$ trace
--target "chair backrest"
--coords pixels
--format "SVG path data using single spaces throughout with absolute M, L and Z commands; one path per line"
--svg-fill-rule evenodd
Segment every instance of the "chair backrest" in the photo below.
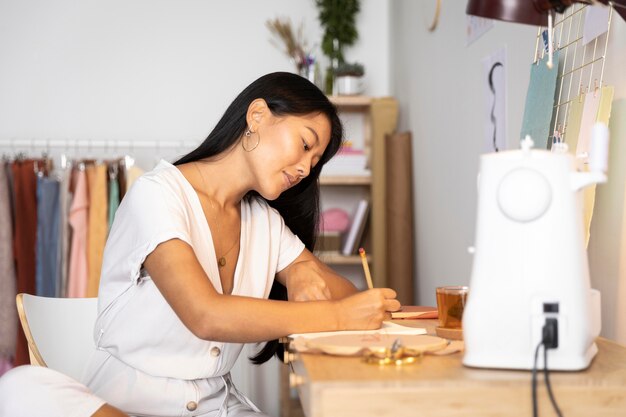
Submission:
M 93 329 L 97 314 L 97 298 L 53 298 L 37 296 L 26 294 L 18 294 L 16 300 L 20 321 L 28 342 L 31 364 L 35 365 L 46 366 L 79 380 L 88 361 L 95 348 L 93 337 Z

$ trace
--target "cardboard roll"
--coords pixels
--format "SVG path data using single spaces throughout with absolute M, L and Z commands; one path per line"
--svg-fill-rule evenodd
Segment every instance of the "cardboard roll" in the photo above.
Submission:
M 449 341 L 439 337 L 426 335 L 414 335 L 387 333 L 374 335 L 368 334 L 351 334 L 327 336 L 306 340 L 306 344 L 307 348 L 320 351 L 327 354 L 345 356 L 352 356 L 361 354 L 365 352 L 375 352 L 384 353 L 391 348 L 396 340 L 407 354 L 416 355 L 429 351 L 434 351 L 445 348 Z

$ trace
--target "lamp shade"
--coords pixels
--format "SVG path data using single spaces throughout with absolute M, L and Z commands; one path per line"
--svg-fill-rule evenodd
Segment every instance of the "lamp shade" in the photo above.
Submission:
M 473 15 L 486 18 L 526 24 L 538 26 L 547 26 L 548 22 L 548 13 L 540 11 L 533 0 L 469 0 L 466 11 L 467 15 Z
M 588 1 L 576 0 L 469 0 L 466 10 L 467 14 L 486 18 L 546 27 L 548 23 L 548 12 L 552 9 L 559 13 L 563 13 L 567 7 L 577 2 L 584 3 L 588 3 Z M 626 20 L 626 0 L 612 0 L 611 2 L 620 16 Z M 595 0 L 595 3 L 600 3 L 608 6 L 609 0 Z

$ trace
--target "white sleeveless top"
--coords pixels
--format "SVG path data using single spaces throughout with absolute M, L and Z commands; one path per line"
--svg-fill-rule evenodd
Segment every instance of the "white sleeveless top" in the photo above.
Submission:
M 151 376 L 190 380 L 215 377 L 226 375 L 234 364 L 242 348 L 243 344 L 215 342 L 199 339 L 183 324 L 156 287 L 141 264 L 159 243 L 172 239 L 181 239 L 191 246 L 211 282 L 218 292 L 222 292 L 216 257 L 209 228 L 196 192 L 178 169 L 167 161 L 161 161 L 154 170 L 145 174 L 136 181 L 123 199 L 117 212 L 106 244 L 99 292 L 98 315 L 94 331 L 96 346 L 131 367 Z M 240 252 L 234 275 L 233 294 L 267 299 L 276 274 L 296 259 L 304 249 L 304 244 L 288 229 L 279 213 L 261 199 L 251 198 L 241 202 L 241 223 Z M 181 286 L 185 285 L 185 277 L 174 275 L 170 278 L 177 280 Z

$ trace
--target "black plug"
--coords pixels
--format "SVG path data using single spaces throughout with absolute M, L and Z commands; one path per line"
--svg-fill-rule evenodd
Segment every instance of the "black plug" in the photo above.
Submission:
M 546 318 L 546 321 L 542 329 L 542 339 L 545 349 L 553 349 L 558 347 L 558 320 L 555 318 Z

